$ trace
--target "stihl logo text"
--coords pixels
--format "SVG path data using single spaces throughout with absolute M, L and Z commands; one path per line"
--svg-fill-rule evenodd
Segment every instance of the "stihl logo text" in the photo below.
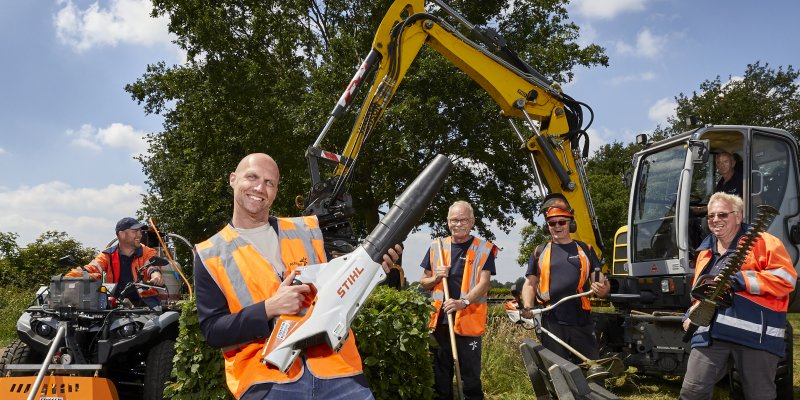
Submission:
M 364 269 L 358 266 L 347 278 L 343 283 L 337 290 L 337 292 L 342 299 L 345 296 L 347 292 L 361 274 L 363 273 Z

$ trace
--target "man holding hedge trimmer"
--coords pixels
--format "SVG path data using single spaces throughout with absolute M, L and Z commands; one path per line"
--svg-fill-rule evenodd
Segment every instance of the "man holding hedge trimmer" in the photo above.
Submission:
M 490 285 L 491 275 L 495 275 L 495 258 L 498 248 L 492 243 L 470 235 L 474 224 L 474 214 L 471 205 L 464 201 L 456 201 L 449 209 L 447 222 L 451 237 L 434 239 L 427 257 L 422 260 L 421 267 L 425 270 L 419 284 L 423 289 L 432 291 L 435 310 L 432 314 L 429 326 L 438 344 L 434 357 L 434 387 L 437 399 L 453 399 L 452 384 L 454 369 L 460 397 L 468 399 L 484 399 L 480 377 L 482 335 L 485 331 L 487 312 L 487 296 Z

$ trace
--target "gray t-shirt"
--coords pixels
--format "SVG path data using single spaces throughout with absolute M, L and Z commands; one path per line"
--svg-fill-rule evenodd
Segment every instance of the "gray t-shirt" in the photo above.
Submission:
M 241 228 L 234 228 L 241 236 L 253 244 L 258 252 L 269 262 L 278 277 L 282 280 L 285 274 L 286 268 L 282 261 L 279 240 L 277 234 L 270 224 L 266 224 L 256 228 L 247 229 Z

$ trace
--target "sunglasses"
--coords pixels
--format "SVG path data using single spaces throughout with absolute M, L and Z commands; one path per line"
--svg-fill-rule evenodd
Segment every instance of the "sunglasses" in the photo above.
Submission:
M 736 211 L 732 211 L 728 212 L 708 213 L 707 218 L 709 221 L 712 220 L 716 217 L 720 219 L 727 219 L 730 214 L 736 213 Z
M 547 221 L 548 226 L 552 227 L 559 226 L 563 226 L 570 222 L 568 221 L 570 220 L 549 220 L 551 221 Z

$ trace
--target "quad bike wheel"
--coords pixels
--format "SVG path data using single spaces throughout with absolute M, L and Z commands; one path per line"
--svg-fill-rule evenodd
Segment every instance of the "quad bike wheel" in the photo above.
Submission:
M 175 339 L 165 338 L 155 344 L 148 352 L 146 362 L 146 369 L 144 381 L 144 387 L 143 400 L 162 400 L 166 382 L 169 380 L 172 368 L 172 361 L 175 354 Z
M 10 364 L 32 364 L 41 363 L 44 356 L 35 352 L 26 344 L 20 340 L 14 340 L 4 351 L 2 355 L 0 355 L 0 376 L 5 376 L 6 372 L 5 365 Z M 30 371 L 12 371 L 9 376 L 23 376 L 30 375 Z

